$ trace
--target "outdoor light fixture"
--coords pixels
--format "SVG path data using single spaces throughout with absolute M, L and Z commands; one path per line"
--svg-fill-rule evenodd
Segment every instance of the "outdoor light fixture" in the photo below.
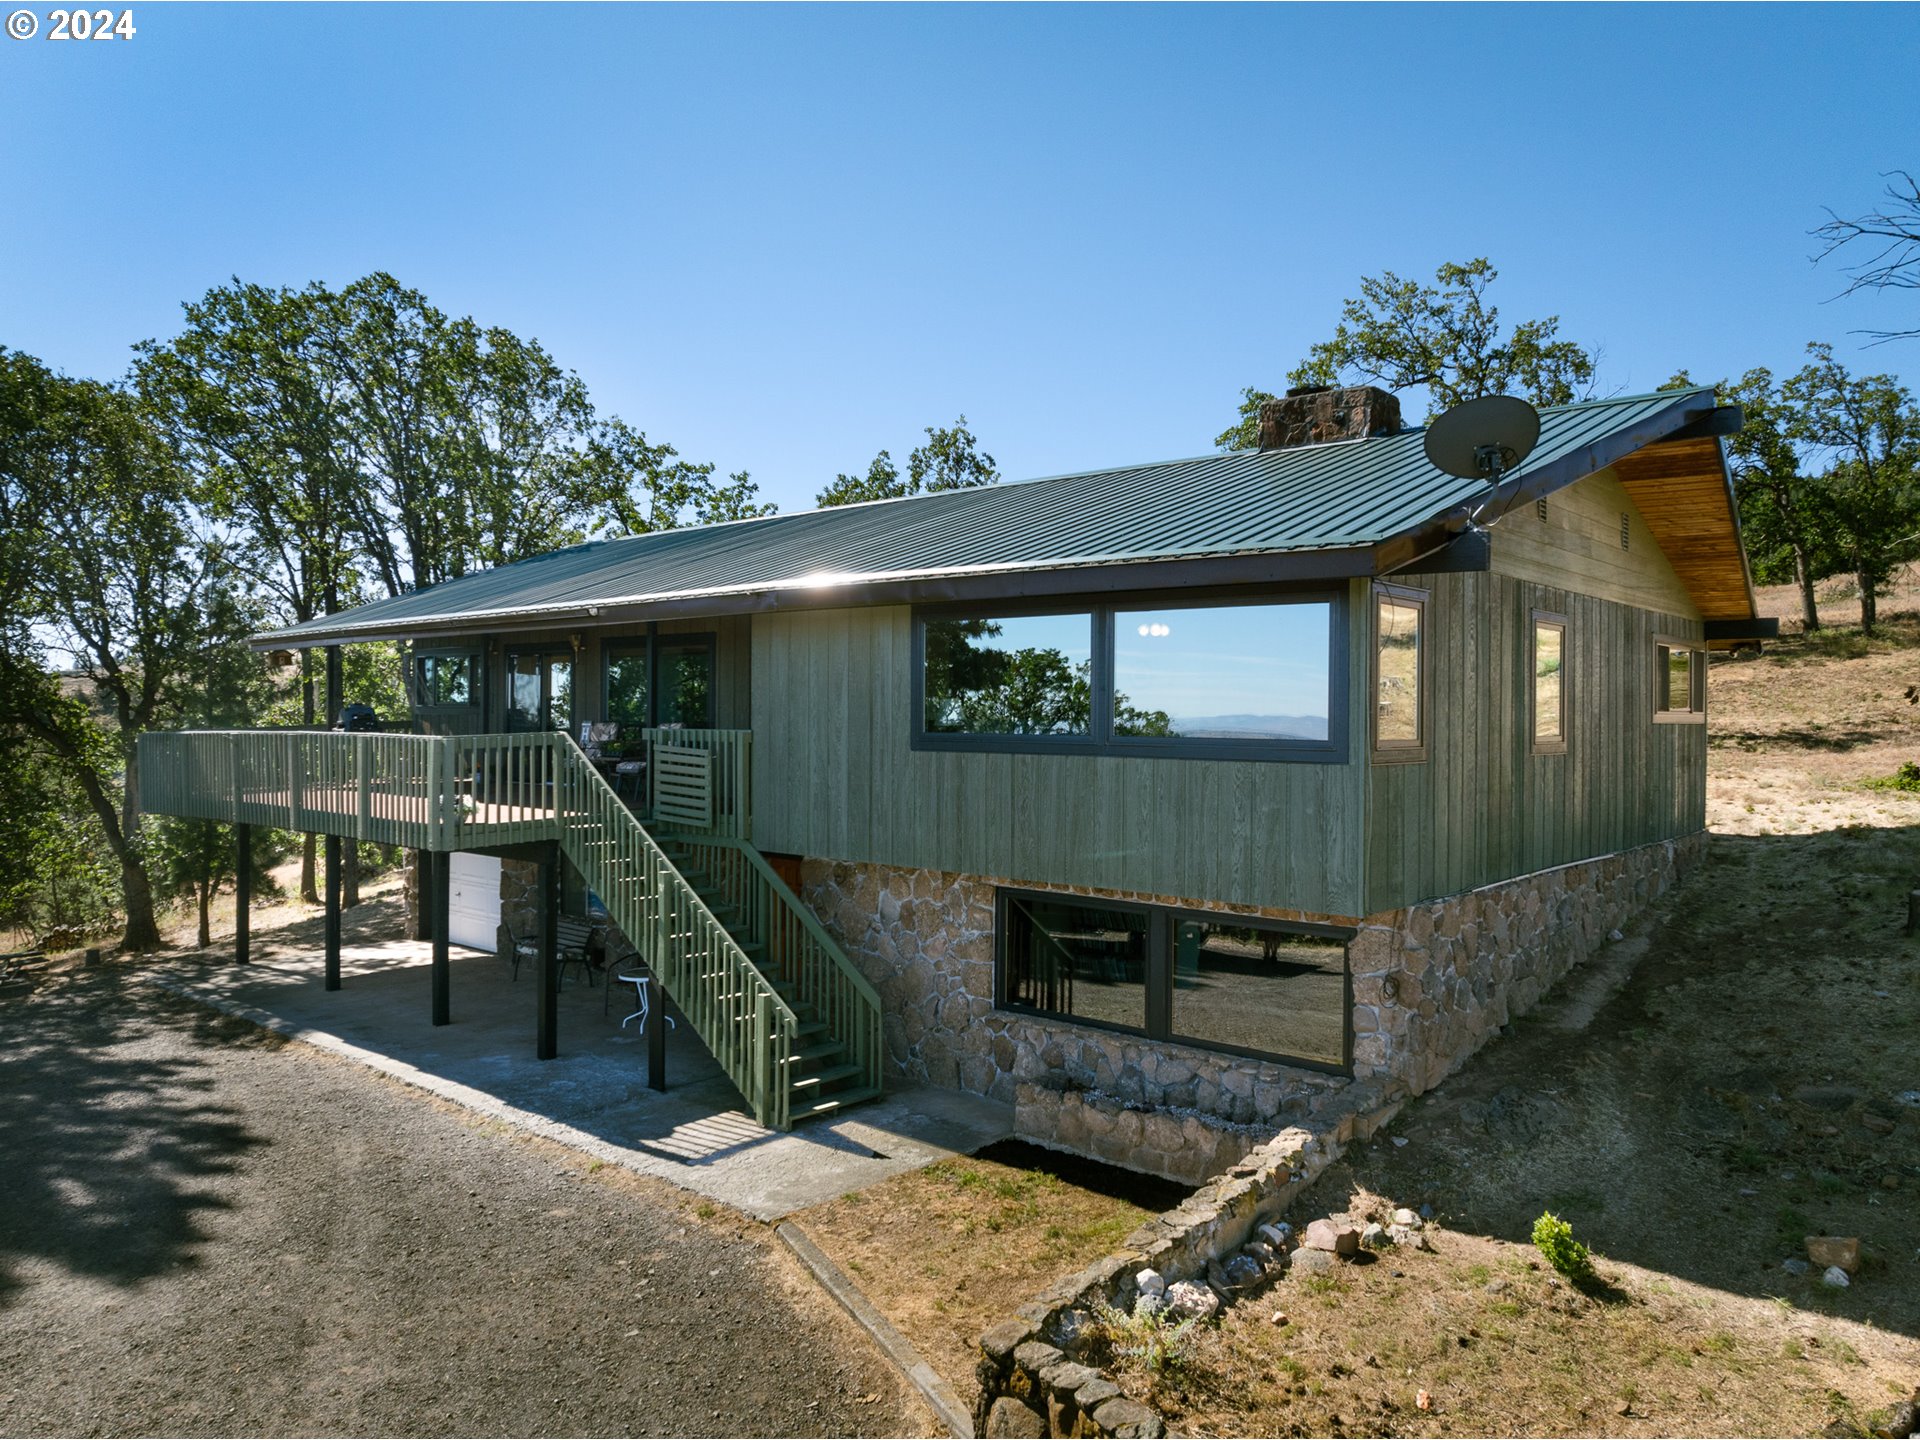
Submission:
M 290 668 L 295 662 L 295 657 L 292 651 L 284 649 L 277 649 L 269 652 L 267 657 L 268 665 L 272 668 L 278 670 Z

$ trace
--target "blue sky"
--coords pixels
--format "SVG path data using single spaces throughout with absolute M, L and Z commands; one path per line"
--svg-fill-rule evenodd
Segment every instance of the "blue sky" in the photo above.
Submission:
M 1604 390 L 1651 389 L 1681 364 L 1705 379 L 1760 363 L 1791 370 L 1808 339 L 1834 339 L 1848 364 L 1916 373 L 1914 344 L 1864 351 L 1849 329 L 1894 323 L 1893 299 L 1830 300 L 1842 277 L 1809 264 L 1823 207 L 1866 209 L 1892 166 L 1920 167 L 1920 11 L 1912 7 L 718 7 L 184 6 L 137 4 L 131 42 L 0 41 L 0 340 L 77 374 L 117 375 L 135 340 L 171 333 L 182 301 L 226 280 L 341 283 L 383 267 L 448 310 L 538 337 L 610 409 L 695 458 L 750 471 L 785 509 L 803 507 L 825 480 L 964 412 L 1010 478 L 1203 452 L 1231 417 L 1240 386 L 1275 386 L 1367 274 L 1489 254 L 1503 271 L 1494 294 L 1509 318 L 1557 311 L 1566 335 L 1601 349 Z

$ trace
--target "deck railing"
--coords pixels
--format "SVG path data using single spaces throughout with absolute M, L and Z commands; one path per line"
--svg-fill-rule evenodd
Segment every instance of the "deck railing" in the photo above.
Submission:
M 748 1101 L 761 1124 L 788 1129 L 799 1021 L 770 976 L 791 984 L 795 1001 L 813 1006 L 877 1089 L 881 1062 L 881 1021 L 877 994 L 745 838 L 750 828 L 749 731 L 649 731 L 650 745 L 704 756 L 711 787 L 704 810 L 708 826 L 676 831 L 719 879 L 716 902 L 740 914 L 730 930 L 569 736 L 554 732 L 429 736 L 286 730 L 157 732 L 140 737 L 141 807 L 148 812 L 317 832 L 440 851 L 556 840 Z M 766 947 L 766 972 L 746 953 L 742 939 Z
M 678 830 L 751 840 L 751 730 L 647 728 L 640 732 L 648 744 L 651 809 Z

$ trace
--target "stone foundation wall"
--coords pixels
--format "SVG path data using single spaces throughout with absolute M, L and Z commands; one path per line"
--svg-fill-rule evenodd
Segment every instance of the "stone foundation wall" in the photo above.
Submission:
M 1200 898 L 1056 887 L 944 872 L 807 859 L 801 864 L 801 896 L 882 995 L 887 1063 L 895 1076 L 1014 1103 L 1017 1133 L 1038 1142 L 1194 1183 L 1224 1169 L 1282 1128 L 1311 1121 L 1351 1082 L 1341 1076 L 993 1009 L 995 888 L 1002 884 L 1279 920 L 1353 924 L 1351 920 L 1282 909 L 1215 906 Z M 1383 1081 L 1391 1093 L 1419 1093 L 1439 1082 L 1671 884 L 1704 849 L 1702 834 L 1542 872 L 1361 920 L 1348 950 L 1353 987 L 1353 1077 Z
M 802 864 L 801 896 L 881 995 L 887 1060 L 893 1074 L 917 1082 L 970 1091 L 1015 1104 L 1019 1132 L 1042 1143 L 1112 1159 L 1120 1142 L 1106 1131 L 1138 1140 L 1154 1115 L 1151 1168 L 1174 1179 L 1215 1173 L 1214 1157 L 1238 1144 L 1239 1152 L 1286 1124 L 1312 1114 L 1346 1083 L 1342 1077 L 993 1008 L 995 887 L 1009 882 L 943 872 L 806 860 Z M 1076 888 L 1062 892 L 1170 905 L 1196 902 L 1136 893 L 1116 894 Z M 1233 912 L 1297 921 L 1300 912 L 1242 909 Z M 1072 1112 L 1047 1118 L 1065 1093 L 1077 1096 Z
M 1392 1076 L 1420 1094 L 1457 1069 L 1507 1022 L 1529 1011 L 1553 985 L 1670 887 L 1705 853 L 1706 835 L 1701 833 L 1532 874 L 1481 889 L 1367 917 L 1348 949 L 1353 988 L 1354 1072 L 1357 1077 Z

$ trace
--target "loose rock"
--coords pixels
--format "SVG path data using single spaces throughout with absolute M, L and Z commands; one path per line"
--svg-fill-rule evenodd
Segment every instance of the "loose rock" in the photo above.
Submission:
M 1810 1272 L 1811 1266 L 1807 1260 L 1794 1257 L 1783 1261 L 1782 1268 L 1788 1273 L 1795 1276 L 1804 1276 Z
M 1164 1277 L 1156 1270 L 1148 1268 L 1137 1272 L 1135 1279 L 1136 1288 L 1140 1295 L 1163 1295 L 1167 1287 Z
M 1390 1248 L 1395 1242 L 1386 1229 L 1377 1223 L 1369 1222 L 1362 1231 L 1359 1241 L 1362 1247 L 1369 1250 L 1378 1250 Z
M 1851 1283 L 1847 1271 L 1837 1265 L 1832 1265 L 1827 1268 L 1822 1277 L 1822 1282 L 1826 1287 L 1838 1289 L 1849 1287 Z
M 1392 1220 L 1394 1224 L 1413 1229 L 1422 1228 L 1423 1222 L 1420 1216 L 1408 1208 L 1402 1207 L 1396 1209 L 1393 1213 Z
M 1351 1226 L 1339 1224 L 1330 1219 L 1316 1219 L 1308 1225 L 1304 1240 L 1305 1247 L 1347 1256 L 1357 1253 L 1360 1240 L 1360 1232 Z
M 1178 1317 L 1205 1320 L 1213 1318 L 1221 1308 L 1221 1299 L 1209 1286 L 1183 1281 L 1169 1286 L 1165 1294 L 1165 1307 L 1168 1312 Z
M 1823 1236 L 1805 1236 L 1807 1255 L 1812 1264 L 1819 1267 L 1838 1267 L 1850 1275 L 1858 1271 L 1860 1260 L 1860 1243 L 1857 1237 Z
M 1292 1254 L 1289 1273 L 1298 1276 L 1316 1275 L 1329 1273 L 1337 1266 L 1334 1254 L 1330 1251 L 1315 1249 L 1303 1249 Z

